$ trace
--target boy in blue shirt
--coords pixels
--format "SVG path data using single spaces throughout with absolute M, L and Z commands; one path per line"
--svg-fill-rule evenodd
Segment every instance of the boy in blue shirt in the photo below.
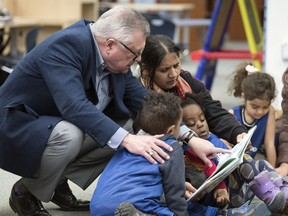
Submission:
M 114 215 L 116 208 L 126 200 L 130 203 L 137 209 L 145 214 L 138 212 L 138 215 L 151 215 L 164 216 L 175 215 L 188 216 L 187 203 L 185 197 L 185 175 L 183 151 L 182 147 L 177 140 L 180 133 L 180 124 L 182 120 L 182 110 L 180 106 L 180 99 L 172 94 L 168 93 L 150 93 L 145 99 L 142 107 L 139 112 L 138 123 L 141 129 L 138 134 L 156 135 L 163 134 L 159 138 L 167 143 L 173 148 L 173 152 L 167 152 L 171 158 L 163 164 L 152 164 L 141 156 L 129 153 L 125 148 L 119 149 L 106 167 L 99 179 L 98 183 L 90 204 L 91 216 L 101 216 Z M 152 149 L 146 153 L 151 155 L 155 153 Z M 161 198 L 164 192 L 165 198 L 165 203 Z M 122 215 L 119 211 L 116 215 Z

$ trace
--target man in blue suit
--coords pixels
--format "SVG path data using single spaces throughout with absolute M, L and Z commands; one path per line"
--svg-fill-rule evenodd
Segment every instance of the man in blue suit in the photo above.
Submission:
M 57 204 L 64 210 L 89 210 L 89 202 L 76 199 L 71 192 L 67 183 L 67 178 L 85 189 L 95 180 L 120 144 L 124 146 L 131 151 L 147 157 L 151 162 L 155 162 L 154 158 L 160 162 L 167 154 L 159 150 L 156 145 L 165 146 L 161 141 L 153 137 L 140 137 L 130 134 L 111 119 L 119 121 L 135 116 L 143 99 L 147 92 L 132 75 L 130 68 L 135 59 L 140 58 L 141 51 L 144 47 L 146 37 L 149 33 L 149 25 L 140 13 L 125 9 L 119 8 L 110 11 L 105 14 L 95 23 L 82 20 L 61 31 L 57 32 L 35 47 L 15 69 L 0 89 L 0 119 L 1 123 L 0 142 L 0 167 L 23 177 L 13 187 L 10 199 L 10 205 L 13 210 L 20 215 L 50 215 L 43 207 L 40 200 L 46 202 L 51 201 Z M 161 158 L 156 154 L 152 157 L 147 153 L 151 148 L 160 153 Z
M 140 60 L 142 51 L 145 45 L 145 40 L 150 31 L 148 22 L 140 13 L 121 7 L 116 7 L 104 13 L 95 23 L 85 20 L 81 20 L 63 30 L 56 32 L 37 46 L 18 64 L 5 82 L 0 88 L 0 168 L 23 177 L 13 185 L 9 202 L 13 211 L 20 215 L 51 215 L 44 208 L 41 201 L 46 202 L 52 201 L 64 210 L 89 210 L 89 202 L 76 199 L 69 187 L 67 179 L 85 189 L 99 176 L 119 145 L 123 146 L 130 152 L 144 156 L 150 163 L 163 162 L 170 157 L 161 148 L 172 151 L 171 147 L 155 137 L 149 136 L 138 136 L 131 134 L 116 123 L 135 117 L 138 111 L 147 91 L 131 73 L 130 67 L 135 60 Z M 212 148 L 210 144 L 201 154 L 204 159 L 211 153 L 218 151 Z

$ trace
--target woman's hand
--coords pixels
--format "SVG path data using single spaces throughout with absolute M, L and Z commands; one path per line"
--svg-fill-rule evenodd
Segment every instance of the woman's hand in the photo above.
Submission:
M 144 136 L 128 134 L 124 139 L 121 144 L 124 147 L 131 153 L 144 156 L 149 162 L 153 163 L 160 162 L 158 163 L 163 163 L 170 158 L 169 155 L 162 150 L 161 147 L 169 151 L 173 151 L 173 148 L 160 139 L 157 139 L 158 136 L 152 137 L 154 136 Z
M 245 132 L 242 133 L 237 135 L 236 139 L 238 144 L 239 143 L 240 143 L 245 136 L 246 135 L 248 134 Z M 251 141 L 249 141 L 249 145 L 248 143 L 246 150 L 244 151 L 247 152 L 251 149 L 252 145 Z

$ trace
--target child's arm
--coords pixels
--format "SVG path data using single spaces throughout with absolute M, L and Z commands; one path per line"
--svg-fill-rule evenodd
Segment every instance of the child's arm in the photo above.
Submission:
M 230 199 L 229 201 L 229 196 L 227 186 L 225 182 L 223 181 L 221 182 L 215 187 L 213 195 L 216 202 L 218 206 L 224 206 L 229 203 Z
M 281 163 L 280 166 L 279 166 L 275 169 L 279 175 L 283 176 L 287 176 L 288 174 L 288 163 Z
M 275 115 L 274 107 L 270 106 L 267 123 L 266 128 L 266 130 L 264 140 L 265 153 L 266 153 L 267 160 L 274 168 L 276 165 L 276 158 L 275 139 L 275 132 L 276 130 Z
M 164 192 L 166 203 L 170 211 L 172 211 L 175 215 L 179 215 L 188 216 L 187 203 L 185 196 L 185 170 L 183 150 L 179 143 L 176 141 L 171 144 L 171 146 L 173 149 L 172 153 L 169 152 L 170 159 L 163 164 L 159 164 L 159 170 L 162 175 L 162 179 Z
M 213 195 L 215 200 L 219 206 L 225 206 L 229 201 L 229 195 L 227 189 L 227 187 L 224 181 L 222 181 L 215 187 Z M 212 161 L 213 166 L 210 169 L 207 165 L 205 168 L 205 172 L 208 178 L 214 172 L 216 168 L 216 164 Z

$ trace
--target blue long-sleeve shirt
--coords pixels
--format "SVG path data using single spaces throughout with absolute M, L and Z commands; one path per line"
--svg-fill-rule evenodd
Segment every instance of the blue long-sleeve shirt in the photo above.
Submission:
M 167 134 L 161 138 L 173 148 L 173 152 L 166 152 L 170 155 L 170 159 L 163 164 L 152 164 L 142 156 L 129 153 L 125 148 L 119 149 L 104 170 L 99 180 L 91 201 L 90 207 L 91 215 L 94 216 L 102 216 L 113 215 L 118 205 L 125 201 L 129 201 L 138 209 L 143 212 L 162 216 L 176 215 L 183 216 L 188 215 L 187 208 L 187 203 L 184 196 L 185 192 L 185 186 L 184 163 L 183 152 L 182 148 L 173 136 Z M 161 202 L 160 199 L 164 192 L 166 204 Z

